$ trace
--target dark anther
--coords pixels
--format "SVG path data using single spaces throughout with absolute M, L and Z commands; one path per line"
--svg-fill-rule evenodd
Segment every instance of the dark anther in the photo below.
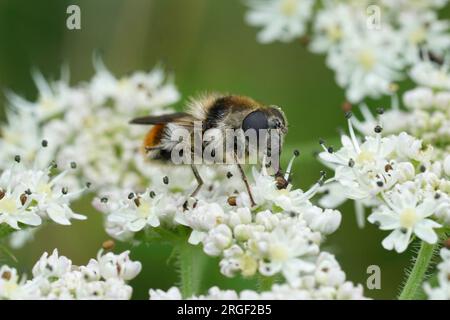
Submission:
M 129 192 L 128 199 L 130 199 L 130 200 L 134 198 L 134 194 L 132 191 L 130 194 Z
M 25 190 L 25 194 L 27 195 L 31 195 L 32 193 L 30 189 L 28 188 L 29 189 Z
M 333 153 L 334 151 L 334 150 L 332 146 L 331 146 L 327 148 L 328 153 Z
M 44 141 L 43 139 L 41 143 L 42 147 L 47 147 L 48 145 L 48 141 L 44 139 Z
M 324 145 L 325 143 L 326 142 L 322 139 L 319 139 L 319 143 L 320 145 Z
M 382 128 L 380 125 L 376 125 L 374 129 L 375 133 L 381 133 L 383 129 Z
M 163 179 L 163 183 L 167 185 L 168 183 L 169 185 L 169 180 L 168 176 L 164 176 Z
M 419 166 L 421 167 L 419 168 L 422 173 L 426 171 L 426 168 L 423 164 Z
M 226 175 L 227 178 L 229 179 L 234 176 L 233 175 L 232 173 L 228 171 Z
M 108 202 L 108 198 L 106 197 L 102 197 L 101 200 L 102 203 L 107 203 Z
M 386 164 L 385 167 L 385 172 L 389 172 L 389 171 L 393 170 L 393 168 L 391 164 Z
M 92 184 L 90 183 L 92 182 L 86 182 L 86 187 L 89 188 L 90 188 Z
M 72 169 L 75 169 L 77 167 L 77 163 L 75 162 L 71 162 L 70 165 Z
M 351 158 L 350 157 L 348 164 L 349 167 L 353 167 L 355 165 L 355 161 Z
M 7 281 L 11 279 L 12 275 L 13 274 L 9 271 L 5 271 L 1 274 L 1 278 Z
M 402 227 L 400 230 L 403 234 L 406 234 L 407 232 L 407 228 Z
M 20 199 L 21 204 L 24 205 L 25 205 L 25 204 L 27 200 L 28 199 L 26 194 L 24 193 L 25 194 L 21 194 Z
M 350 119 L 353 115 L 351 111 L 347 111 L 349 112 L 345 112 L 345 117 L 346 119 Z
M 295 149 L 293 153 L 295 157 L 298 157 L 300 154 L 299 150 L 296 149 L 296 151 Z
M 68 188 L 67 187 L 63 187 L 61 190 L 62 194 L 66 195 L 68 192 Z
M 441 197 L 440 193 L 436 193 L 434 197 L 436 200 L 440 198 Z
M 156 195 L 154 191 L 150 191 L 149 195 L 151 197 L 149 198 L 154 198 Z
M 384 183 L 381 181 L 377 181 L 376 183 L 378 187 L 383 187 Z
M 21 159 L 20 155 L 16 155 L 14 158 L 14 160 L 18 163 L 20 163 Z
M 138 197 L 137 196 L 134 200 L 135 205 L 138 207 L 139 207 L 141 203 L 140 202 L 140 198 Z
M 227 201 L 230 206 L 236 206 L 236 196 L 232 196 L 228 197 Z

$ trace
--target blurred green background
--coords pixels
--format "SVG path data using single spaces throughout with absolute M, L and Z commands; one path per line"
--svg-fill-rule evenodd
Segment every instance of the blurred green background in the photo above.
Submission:
M 0 86 L 2 90 L 9 88 L 31 99 L 36 98 L 36 91 L 29 71 L 36 67 L 48 78 L 58 79 L 62 64 L 70 66 L 72 83 L 89 80 L 93 74 L 92 59 L 94 53 L 99 53 L 108 67 L 118 76 L 140 69 L 149 70 L 157 63 L 161 63 L 175 75 L 175 81 L 184 99 L 200 91 L 213 90 L 248 95 L 262 101 L 282 106 L 290 122 L 290 131 L 286 141 L 289 149 L 297 148 L 304 152 L 295 165 L 295 185 L 305 189 L 316 180 L 322 167 L 314 158 L 312 154 L 319 137 L 337 140 L 338 128 L 345 125 L 340 106 L 344 100 L 344 93 L 334 82 L 333 73 L 325 67 L 324 57 L 309 53 L 300 41 L 288 44 L 261 45 L 256 42 L 257 30 L 244 24 L 245 7 L 241 1 L 181 0 L 91 0 L 77 1 L 55 0 L 0 0 Z M 382 290 L 365 290 L 366 295 L 375 298 L 394 299 L 411 256 L 407 254 L 396 254 L 382 249 L 381 240 L 386 234 L 370 224 L 363 229 L 356 228 L 353 204 L 349 202 L 341 208 L 343 215 L 342 227 L 326 241 L 325 248 L 335 253 L 349 279 L 364 285 L 368 276 L 366 272 L 368 265 L 380 265 L 382 273 Z M 5 257 L 6 262 L 29 274 L 33 264 L 43 252 L 57 248 L 77 264 L 86 264 L 89 258 L 95 256 L 103 241 L 109 238 L 103 230 L 101 215 L 85 204 L 79 203 L 78 210 L 89 217 L 88 221 L 76 222 L 71 227 L 55 226 L 46 227 L 39 232 L 34 241 L 22 249 L 14 252 L 17 262 Z M 177 279 L 172 267 L 166 263 L 170 251 L 168 247 L 156 245 L 140 245 L 132 249 L 132 257 L 143 262 L 143 271 L 132 283 L 135 298 L 148 299 L 148 288 L 169 288 Z M 218 285 L 223 288 L 242 288 L 255 285 L 253 280 L 223 278 L 219 273 L 217 260 L 209 259 L 202 288 Z M 81 9 L 81 30 L 66 30 L 66 9 L 69 4 L 78 4 Z M 388 99 L 370 103 L 372 107 L 389 105 Z M 128 244 L 118 244 L 116 252 L 128 248 Z M 5 98 L 1 97 L 1 110 L 5 105 Z M 450 16 L 446 7 L 444 15 Z

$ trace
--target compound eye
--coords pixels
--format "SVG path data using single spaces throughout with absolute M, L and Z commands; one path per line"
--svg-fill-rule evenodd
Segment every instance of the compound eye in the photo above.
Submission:
M 253 111 L 243 119 L 242 128 L 245 132 L 249 129 L 253 129 L 257 131 L 261 129 L 268 129 L 268 120 L 267 116 L 264 112 L 260 111 Z

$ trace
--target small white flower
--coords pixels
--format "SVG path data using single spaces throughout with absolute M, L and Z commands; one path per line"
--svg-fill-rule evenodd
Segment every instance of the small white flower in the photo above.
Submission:
M 424 289 L 430 300 L 449 300 L 450 298 L 450 250 L 446 248 L 441 248 L 440 255 L 442 259 L 442 262 L 438 264 L 437 268 L 438 270 L 438 274 L 437 278 L 438 282 L 438 286 L 432 287 L 430 283 L 424 283 Z
M 0 224 L 5 223 L 15 229 L 20 229 L 18 223 L 22 223 L 26 225 L 35 226 L 40 225 L 42 221 L 39 215 L 29 208 L 30 201 L 27 196 L 20 190 L 16 187 L 13 191 L 6 189 L 0 189 Z
M 262 234 L 254 238 L 251 245 L 257 247 L 257 253 L 264 258 L 260 261 L 259 268 L 260 273 L 266 276 L 270 276 L 275 274 L 281 272 L 288 282 L 295 283 L 302 272 L 311 272 L 314 268 L 314 264 L 308 261 L 308 256 L 313 256 L 319 253 L 319 247 L 311 240 L 311 232 L 299 221 L 289 219 L 281 223 L 271 232 Z
M 135 262 L 130 260 L 129 255 L 129 251 L 125 251 L 119 255 L 116 255 L 110 252 L 102 255 L 102 251 L 100 251 L 97 258 L 99 271 L 102 277 L 106 279 L 115 278 L 126 280 L 130 280 L 136 277 L 136 275 L 140 272 L 142 267 L 140 262 Z
M 42 276 L 46 278 L 55 277 L 60 277 L 71 270 L 72 264 L 70 260 L 63 256 L 60 257 L 56 248 L 49 257 L 47 252 L 44 253 L 39 260 L 33 267 L 33 276 L 35 277 Z
M 450 77 L 447 70 L 445 65 L 440 67 L 433 63 L 428 61 L 424 61 L 415 64 L 411 70 L 410 73 L 411 78 L 418 84 L 422 86 L 429 87 L 435 89 L 443 89 L 450 90 Z
M 314 231 L 318 231 L 326 235 L 333 233 L 337 230 L 340 225 L 342 217 L 340 212 L 336 210 L 328 209 L 323 210 L 320 208 L 315 206 L 311 206 L 311 208 L 306 209 L 303 214 L 303 216 L 307 222 L 310 228 Z
M 185 212 L 180 212 L 176 215 L 175 220 L 177 223 L 191 227 L 193 230 L 189 238 L 189 243 L 195 245 L 201 242 L 206 236 L 208 231 L 212 229 L 216 226 L 220 224 L 225 220 L 223 208 L 216 203 L 209 203 L 199 200 L 194 208 L 190 209 Z
M 340 45 L 339 49 L 330 51 L 327 57 L 327 65 L 336 72 L 336 80 L 339 85 L 345 88 L 347 97 L 350 102 L 360 102 L 363 98 L 368 97 L 376 98 L 382 95 L 390 93 L 390 87 L 391 83 L 398 80 L 401 76 L 400 71 L 403 67 L 403 63 L 399 57 L 400 53 L 393 31 L 388 28 L 384 28 L 384 30 L 369 30 L 369 32 L 357 33 L 347 37 Z M 362 28 L 358 30 L 366 30 Z
M 239 208 L 235 211 L 232 211 L 229 213 L 228 224 L 231 227 L 235 227 L 238 225 L 243 224 L 247 224 L 251 223 L 252 219 L 252 215 L 250 210 L 248 209 L 250 208 Z
M 312 13 L 313 0 L 263 0 L 257 1 L 253 0 L 248 2 L 250 9 L 246 16 L 246 20 L 249 25 L 263 27 L 262 31 L 258 34 L 258 41 L 265 43 L 272 42 L 277 40 L 285 42 L 291 41 L 295 38 L 302 36 L 305 32 L 306 28 L 306 24 Z
M 150 300 L 181 300 L 182 296 L 180 291 L 177 287 L 173 287 L 168 290 L 169 291 L 165 291 L 158 289 L 151 289 L 149 290 L 149 294 Z
M 426 109 L 432 107 L 434 103 L 434 96 L 433 92 L 430 88 L 424 87 L 418 87 L 414 89 L 406 92 L 403 96 L 403 101 L 406 107 L 413 109 Z
M 137 232 L 141 230 L 146 226 L 157 227 L 160 225 L 159 213 L 164 209 L 159 206 L 160 200 L 162 199 L 162 195 L 156 195 L 147 190 L 144 193 L 135 195 L 134 193 L 130 193 L 129 199 L 121 204 L 119 208 L 111 212 L 108 218 L 112 222 L 118 222 L 122 221 L 126 229 L 132 232 Z
M 203 249 L 205 253 L 211 256 L 218 256 L 225 249 L 231 245 L 233 239 L 231 230 L 226 224 L 221 224 L 210 230 L 206 237 L 203 241 Z
M 383 247 L 388 250 L 394 249 L 400 253 L 406 250 L 410 242 L 412 234 L 426 242 L 432 244 L 437 242 L 438 238 L 433 229 L 441 227 L 438 223 L 428 218 L 436 211 L 437 204 L 434 199 L 427 198 L 421 201 L 418 199 L 417 195 L 405 188 L 400 187 L 385 196 L 386 205 L 382 205 L 371 214 L 368 219 L 370 223 L 379 223 L 382 230 L 394 230 L 382 242 Z

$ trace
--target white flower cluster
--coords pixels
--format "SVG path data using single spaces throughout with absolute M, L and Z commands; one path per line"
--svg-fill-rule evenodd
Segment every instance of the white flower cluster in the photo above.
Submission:
M 339 265 L 332 254 L 323 252 L 319 256 L 311 272 L 306 275 L 302 276 L 296 287 L 289 284 L 274 284 L 269 291 L 258 292 L 251 290 L 246 290 L 239 292 L 232 290 L 221 290 L 217 287 L 213 287 L 208 290 L 207 294 L 203 295 L 188 297 L 188 299 L 200 300 L 261 300 L 310 300 L 314 299 L 323 300 L 329 300 L 333 299 L 342 300 L 358 300 L 365 299 L 361 285 L 356 286 L 352 283 L 345 280 L 345 273 L 341 270 Z M 150 289 L 149 294 L 151 300 L 177 300 L 182 299 L 181 293 L 177 287 L 172 287 L 167 291 Z
M 399 134 L 382 137 L 382 120 L 378 119 L 378 123 L 373 129 L 373 135 L 366 136 L 363 142 L 359 141 L 353 129 L 351 113 L 348 120 L 350 136 L 342 135 L 342 148 L 336 151 L 322 143 L 324 151 L 318 156 L 335 171 L 334 181 L 328 189 L 328 193 L 322 200 L 322 205 L 336 206 L 347 199 L 353 199 L 365 206 L 371 207 L 372 213 L 368 218 L 369 222 L 377 224 L 383 230 L 392 231 L 382 242 L 383 247 L 389 250 L 395 249 L 398 253 L 405 251 L 414 236 L 432 244 L 438 241 L 437 229 L 450 226 L 450 173 L 447 169 L 449 157 L 444 160 L 438 157 L 436 151 L 430 146 L 423 145 L 422 141 L 411 136 L 404 132 Z
M 171 80 L 166 77 L 161 68 L 156 68 L 150 72 L 137 72 L 119 79 L 115 78 L 99 61 L 95 65 L 97 71 L 91 81 L 70 87 L 67 75 L 60 81 L 49 83 L 40 74 L 34 73 L 35 82 L 39 90 L 36 102 L 27 101 L 12 92 L 8 94 L 11 107 L 7 114 L 8 123 L 2 126 L 2 136 L 0 140 L 0 167 L 5 168 L 9 163 L 10 158 L 17 154 L 22 155 L 23 162 L 31 162 L 42 139 L 48 142 L 47 153 L 48 159 L 55 160 L 60 167 L 76 161 L 79 168 L 79 177 L 91 182 L 96 191 L 113 185 L 120 189 L 132 185 L 147 185 L 148 178 L 161 175 L 159 168 L 144 165 L 143 157 L 135 157 L 141 146 L 142 137 L 148 128 L 141 126 L 130 126 L 128 123 L 133 117 L 170 111 L 167 106 L 179 100 L 179 94 Z
M 447 248 L 441 248 L 440 255 L 442 259 L 442 262 L 438 264 L 437 269 L 438 269 L 437 278 L 437 286 L 432 287 L 430 283 L 428 282 L 424 284 L 424 289 L 427 295 L 429 300 L 450 300 L 450 250 Z
M 398 133 L 402 131 L 406 131 L 413 136 L 420 137 L 424 143 L 433 145 L 437 153 L 437 157 L 443 160 L 450 152 L 450 75 L 448 71 L 448 64 L 439 65 L 430 61 L 426 61 L 416 65 L 411 71 L 411 78 L 417 83 L 417 87 L 411 90 L 406 91 L 403 95 L 403 101 L 404 109 L 401 109 L 396 102 L 393 107 L 387 111 L 383 117 L 383 124 L 387 124 L 389 133 Z M 373 128 L 375 119 L 368 111 L 366 107 L 363 107 L 365 116 L 364 120 L 354 122 L 357 129 L 367 135 L 371 131 L 370 127 Z
M 248 2 L 251 9 L 245 18 L 250 25 L 264 28 L 258 35 L 258 40 L 263 43 L 271 42 L 276 40 L 288 41 L 307 35 L 308 23 L 312 19 L 310 42 L 310 50 L 316 53 L 327 53 L 327 65 L 335 71 L 337 84 L 346 89 L 348 99 L 352 102 L 358 102 L 367 97 L 377 97 L 390 92 L 391 84 L 403 78 L 403 70 L 419 62 L 426 53 L 441 57 L 450 45 L 449 22 L 439 20 L 435 11 L 446 4 L 447 0 L 437 1 L 380 1 L 300 0 L 253 0 Z M 315 13 L 312 7 L 317 8 Z
M 298 189 L 293 189 L 291 183 L 285 188 L 278 189 L 276 180 L 267 173 L 264 164 L 260 172 L 253 167 L 253 182 L 250 186 L 257 206 L 252 208 L 247 192 L 235 193 L 227 189 L 231 185 L 235 189 L 241 182 L 230 173 L 228 181 L 221 182 L 216 181 L 199 193 L 196 200 L 190 198 L 188 208 L 183 208 L 185 196 L 175 193 L 163 193 L 147 190 L 143 193 L 132 193 L 111 198 L 106 202 L 97 199 L 97 207 L 106 213 L 106 231 L 112 236 L 120 239 L 139 238 L 139 234 L 155 234 L 165 236 L 169 233 L 175 236 L 187 227 L 190 233 L 188 242 L 193 245 L 201 244 L 205 253 L 210 256 L 221 256 L 220 269 L 222 274 L 231 277 L 237 274 L 249 277 L 259 274 L 267 277 L 282 274 L 288 285 L 298 288 L 304 275 L 314 273 L 315 266 L 321 258 L 319 247 L 325 236 L 334 232 L 340 224 L 341 218 L 340 212 L 329 209 L 324 210 L 312 204 L 309 200 L 317 191 L 323 183 L 324 176 L 309 190 L 305 192 Z M 291 172 L 294 155 L 286 172 Z
M 50 220 L 58 224 L 65 225 L 71 225 L 70 219 L 78 219 L 85 220 L 85 216 L 75 213 L 70 207 L 71 202 L 79 197 L 85 188 L 80 189 L 76 187 L 72 190 L 69 171 L 74 170 L 70 168 L 56 173 L 54 172 L 58 169 L 52 164 L 42 169 L 38 165 L 38 161 L 35 161 L 34 165 L 30 167 L 22 163 L 20 155 L 15 155 L 14 159 L 10 159 L 10 167 L 2 171 L 0 175 L 0 228 L 8 228 L 18 230 L 27 227 L 33 227 L 40 226 L 44 220 Z M 43 149 L 39 154 L 45 153 Z
M 128 251 L 116 255 L 110 252 L 103 255 L 101 250 L 96 260 L 92 258 L 86 266 L 74 266 L 68 258 L 58 255 L 56 248 L 50 256 L 45 252 L 34 266 L 32 272 L 33 278 L 29 280 L 19 277 L 17 270 L 4 265 L 0 269 L 0 300 L 8 299 L 12 300 L 61 299 L 65 300 L 80 299 L 130 299 L 132 294 L 132 288 L 125 283 L 136 277 L 141 270 L 141 264 L 130 260 Z

